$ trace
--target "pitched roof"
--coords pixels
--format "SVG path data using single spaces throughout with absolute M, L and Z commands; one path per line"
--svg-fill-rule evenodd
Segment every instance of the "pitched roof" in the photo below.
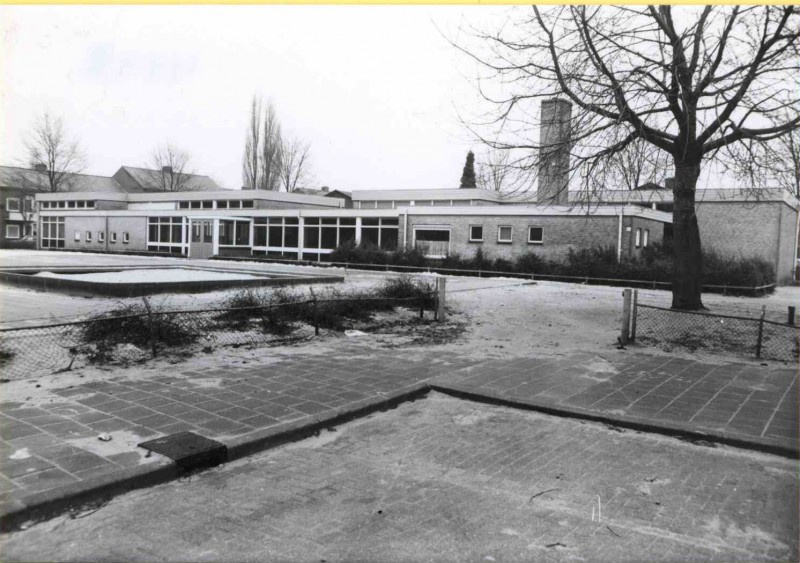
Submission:
M 8 166 L 0 166 L 0 186 L 29 190 L 33 192 L 50 191 L 48 178 L 46 173 L 24 168 Z M 125 192 L 124 188 L 110 177 L 84 174 L 66 174 L 60 192 L 109 192 L 114 193 Z
M 164 191 L 154 186 L 154 179 L 160 176 L 160 171 L 151 169 L 127 166 L 122 166 L 120 170 L 127 172 L 133 179 L 137 183 L 144 189 L 150 189 L 154 191 Z M 185 183 L 181 186 L 180 191 L 223 191 L 226 189 L 216 184 L 209 176 L 190 174 L 182 174 L 188 178 Z

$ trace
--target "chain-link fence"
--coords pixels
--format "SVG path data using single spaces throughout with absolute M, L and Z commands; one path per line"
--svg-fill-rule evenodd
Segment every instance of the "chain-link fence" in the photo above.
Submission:
M 790 323 L 782 323 L 765 318 L 764 311 L 759 318 L 680 311 L 639 303 L 634 305 L 632 313 L 631 338 L 641 342 L 680 347 L 695 350 L 724 351 L 744 356 L 783 361 L 797 361 L 800 356 L 800 328 Z
M 402 307 L 414 310 L 422 319 L 426 310 L 433 310 L 438 319 L 443 293 L 425 290 L 412 297 L 380 297 L 362 296 L 346 298 L 295 300 L 247 307 L 173 311 L 152 311 L 148 303 L 146 312 L 130 314 L 108 313 L 94 316 L 88 320 L 42 326 L 5 329 L 0 330 L 0 372 L 4 381 L 61 371 L 87 364 L 128 364 L 146 360 L 169 350 L 182 349 L 200 351 L 222 346 L 269 344 L 304 339 L 320 333 L 320 329 L 342 329 L 350 322 L 368 320 L 373 313 Z M 131 307 L 128 311 L 141 310 Z

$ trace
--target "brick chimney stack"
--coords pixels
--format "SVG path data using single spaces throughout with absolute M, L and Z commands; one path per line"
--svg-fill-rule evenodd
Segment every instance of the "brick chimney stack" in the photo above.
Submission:
M 541 101 L 540 158 L 538 180 L 537 203 L 556 205 L 568 205 L 568 187 L 571 143 L 570 134 L 572 104 L 565 99 L 551 99 Z

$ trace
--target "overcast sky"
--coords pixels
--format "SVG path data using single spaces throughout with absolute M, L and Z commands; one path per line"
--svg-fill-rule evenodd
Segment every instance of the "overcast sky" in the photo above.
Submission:
M 88 157 L 88 174 L 112 175 L 120 165 L 144 166 L 157 143 L 168 140 L 185 149 L 192 157 L 193 169 L 232 189 L 241 187 L 241 164 L 250 99 L 255 92 L 273 101 L 285 133 L 311 141 L 315 185 L 344 189 L 457 188 L 467 150 L 481 148 L 472 142 L 459 122 L 459 114 L 473 114 L 478 108 L 474 65 L 446 42 L 440 30 L 455 38 L 462 22 L 480 24 L 506 10 L 491 7 L 435 6 L 1 6 L 0 13 L 3 41 L 0 63 L 0 101 L 3 111 L 0 127 L 0 165 L 25 164 L 24 134 L 43 109 L 62 116 L 70 132 L 80 140 Z

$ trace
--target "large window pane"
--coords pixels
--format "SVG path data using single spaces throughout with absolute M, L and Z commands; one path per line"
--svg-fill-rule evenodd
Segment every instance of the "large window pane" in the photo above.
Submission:
M 170 242 L 175 243 L 182 243 L 182 226 L 179 224 L 172 224 L 171 229 L 171 238 Z
M 362 235 L 361 240 L 362 244 L 370 244 L 378 247 L 379 239 L 379 228 L 362 228 Z
M 380 248 L 383 250 L 396 250 L 398 243 L 398 229 L 389 229 L 383 228 L 381 235 L 381 241 Z
M 298 248 L 298 237 L 299 227 L 295 226 L 286 226 L 284 232 L 285 238 L 284 243 L 284 247 L 289 248 Z
M 235 222 L 236 236 L 236 245 L 250 245 L 249 227 L 249 223 L 245 222 Z
M 269 242 L 268 246 L 277 247 L 283 247 L 283 234 L 282 236 L 283 228 L 280 226 L 269 226 Z
M 311 227 L 305 227 L 304 236 L 304 248 L 319 248 L 319 228 L 315 226 Z
M 322 227 L 322 235 L 321 244 L 320 248 L 329 249 L 335 249 L 337 242 L 337 231 L 336 227 Z
M 254 228 L 254 246 L 267 246 L 267 228 L 256 225 Z
M 341 245 L 347 243 L 345 242 L 350 242 L 355 241 L 355 228 L 345 227 L 341 227 L 339 231 L 339 244 Z

